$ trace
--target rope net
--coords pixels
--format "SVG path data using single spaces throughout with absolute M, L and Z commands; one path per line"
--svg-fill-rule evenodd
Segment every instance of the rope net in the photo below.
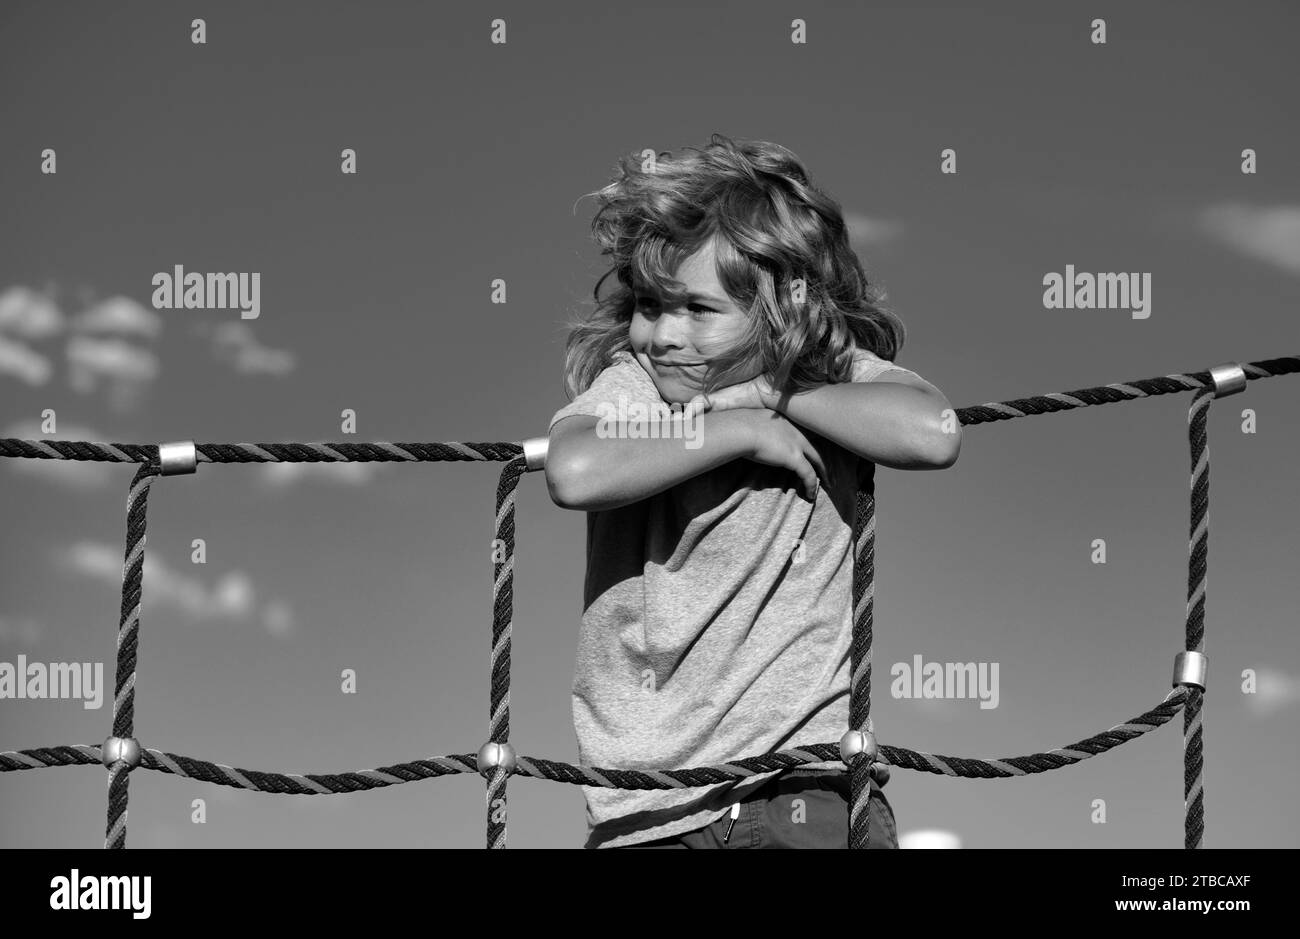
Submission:
M 1203 750 L 1204 641 L 1208 538 L 1209 463 L 1206 422 L 1212 399 L 1243 390 L 1248 381 L 1300 372 L 1299 355 L 957 409 L 957 419 L 966 426 L 1192 390 L 1188 418 L 1191 475 L 1188 584 L 1184 652 L 1178 656 L 1172 689 L 1156 707 L 1090 737 L 1044 753 L 987 759 L 941 755 L 876 743 L 870 713 L 874 580 L 875 514 L 874 486 L 860 486 L 856 498 L 849 728 L 840 742 L 809 745 L 690 768 L 643 770 L 592 767 L 517 755 L 509 742 L 509 702 L 516 489 L 521 476 L 542 466 L 517 443 L 337 443 L 137 444 L 0 438 L 0 457 L 139 463 L 128 490 L 125 555 L 111 736 L 101 745 L 73 745 L 0 752 L 0 772 L 102 763 L 108 770 L 108 807 L 104 848 L 125 848 L 130 772 L 139 767 L 231 787 L 290 795 L 324 795 L 349 793 L 461 773 L 478 773 L 486 777 L 487 848 L 506 848 L 507 782 L 511 774 L 579 785 L 629 789 L 671 789 L 713 785 L 816 762 L 840 759 L 850 774 L 849 848 L 868 848 L 867 811 L 871 778 L 885 779 L 891 766 L 950 776 L 993 779 L 1044 772 L 1076 764 L 1151 731 L 1183 712 L 1185 848 L 1202 848 L 1204 829 Z M 428 461 L 504 462 L 496 493 L 496 537 L 502 549 L 494 559 L 488 741 L 479 750 L 345 773 L 295 775 L 238 768 L 141 746 L 133 734 L 134 711 L 148 494 L 158 477 L 195 471 L 197 463 Z

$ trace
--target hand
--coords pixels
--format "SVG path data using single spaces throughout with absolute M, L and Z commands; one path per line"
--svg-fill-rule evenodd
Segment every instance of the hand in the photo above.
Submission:
M 779 395 L 766 375 L 761 375 L 744 382 L 723 387 L 708 395 L 699 394 L 689 404 L 702 412 L 715 412 L 733 409 L 768 409 L 775 410 Z
M 799 427 L 779 412 L 771 410 L 737 410 L 736 419 L 743 422 L 750 432 L 750 444 L 746 456 L 755 462 L 787 468 L 799 476 L 809 501 L 815 500 L 819 483 L 825 488 L 828 474 L 821 456 Z

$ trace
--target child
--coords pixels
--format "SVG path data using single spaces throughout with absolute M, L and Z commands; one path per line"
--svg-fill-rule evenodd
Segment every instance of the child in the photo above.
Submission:
M 555 504 L 587 513 L 587 570 L 571 701 L 581 764 L 609 768 L 664 769 L 695 767 L 807 744 L 838 742 L 848 726 L 855 490 L 873 484 L 874 463 L 901 469 L 946 469 L 958 458 L 961 431 L 942 392 L 916 374 L 893 364 L 906 330 L 862 272 L 837 203 L 812 186 L 798 158 L 781 146 L 714 135 L 704 149 L 661 154 L 651 167 L 625 157 L 621 178 L 602 190 L 592 232 L 613 266 L 596 284 L 596 310 L 569 332 L 565 381 L 574 399 L 552 417 L 545 475 Z M 848 779 L 842 761 L 831 760 L 712 786 L 653 790 L 585 787 L 588 846 L 848 847 Z M 895 847 L 892 813 L 873 780 L 869 844 Z M 602 300 L 599 287 L 612 272 L 619 285 Z

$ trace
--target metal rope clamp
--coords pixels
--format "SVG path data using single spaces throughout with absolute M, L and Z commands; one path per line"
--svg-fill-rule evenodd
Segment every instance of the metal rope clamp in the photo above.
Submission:
M 524 440 L 522 445 L 526 462 L 526 471 L 542 470 L 545 466 L 549 441 L 549 437 L 538 437 Z
M 1206 686 L 1207 657 L 1202 653 L 1194 651 L 1183 651 L 1176 656 L 1172 683 L 1172 687 L 1176 688 L 1182 685 L 1197 689 L 1204 693 Z
M 477 770 L 479 774 L 489 777 L 498 767 L 505 770 L 508 775 L 514 772 L 517 764 L 517 757 L 513 747 L 510 743 L 489 741 L 480 748 L 477 755 Z
M 114 763 L 123 762 L 132 769 L 140 765 L 142 758 L 142 749 L 137 739 L 132 737 L 122 738 L 110 735 L 105 741 L 101 749 L 101 760 L 106 767 L 111 767 Z
M 870 777 L 882 788 L 890 779 L 890 771 L 887 764 L 878 762 L 878 745 L 874 733 L 850 730 L 841 737 L 839 744 L 840 758 L 850 769 L 859 756 L 864 756 L 868 759 Z
M 1215 398 L 1220 398 L 1246 390 L 1247 378 L 1242 367 L 1236 363 L 1228 363 L 1210 368 L 1210 375 L 1215 387 Z
M 192 440 L 159 444 L 159 453 L 160 475 L 166 476 L 196 473 L 197 467 L 197 455 L 195 445 Z

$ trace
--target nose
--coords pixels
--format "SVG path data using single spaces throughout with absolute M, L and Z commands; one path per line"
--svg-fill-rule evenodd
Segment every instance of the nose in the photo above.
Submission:
M 670 315 L 660 315 L 655 323 L 652 335 L 652 344 L 656 354 L 661 354 L 665 351 L 683 348 L 689 328 L 687 324 L 683 322 L 683 317 L 676 316 Z

